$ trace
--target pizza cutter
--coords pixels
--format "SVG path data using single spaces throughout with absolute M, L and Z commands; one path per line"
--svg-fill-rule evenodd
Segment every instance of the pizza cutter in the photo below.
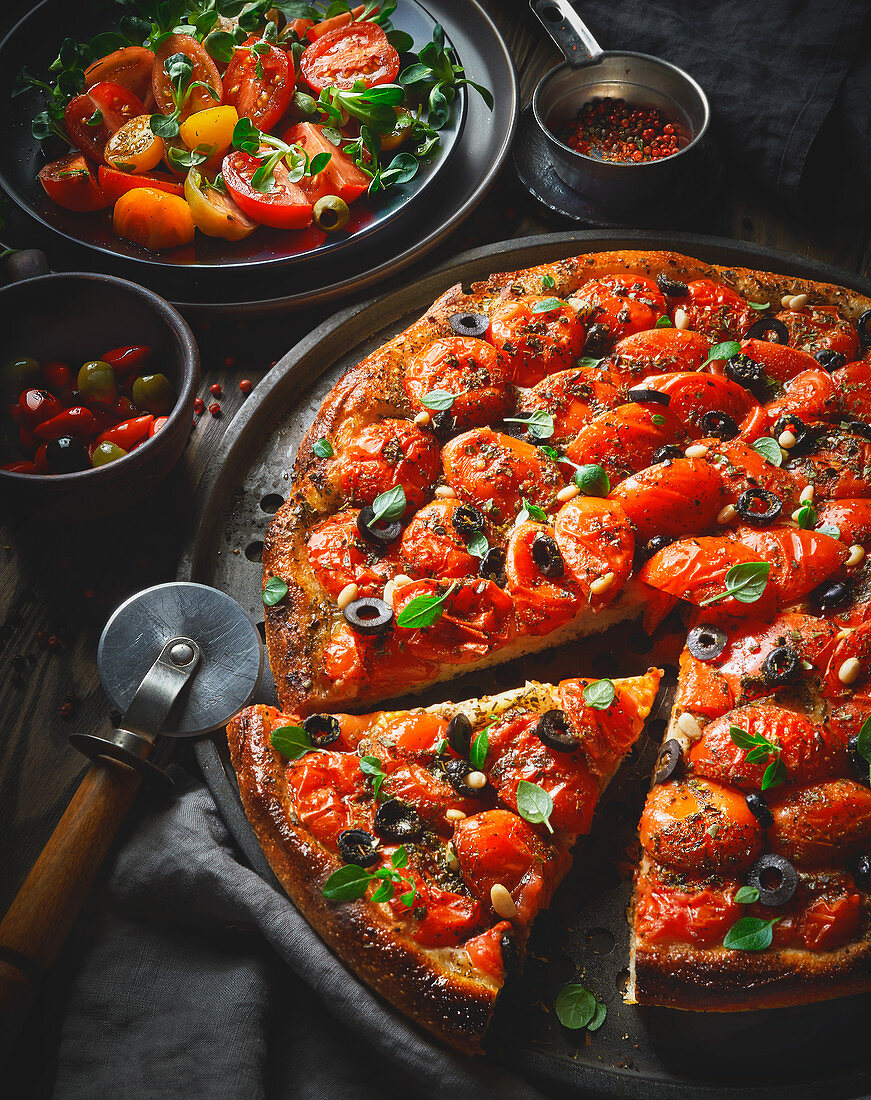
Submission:
M 37 985 L 57 955 L 141 783 L 171 790 L 170 778 L 151 760 L 158 735 L 189 738 L 217 730 L 253 699 L 263 669 L 263 649 L 259 633 L 238 604 L 226 594 L 198 583 L 178 582 L 154 586 L 130 597 L 112 614 L 100 638 L 97 659 L 99 675 L 108 697 L 124 716 L 117 728 L 105 734 L 75 733 L 69 741 L 93 761 L 67 809 L 0 924 L 0 1056 L 9 1048 L 34 998 Z

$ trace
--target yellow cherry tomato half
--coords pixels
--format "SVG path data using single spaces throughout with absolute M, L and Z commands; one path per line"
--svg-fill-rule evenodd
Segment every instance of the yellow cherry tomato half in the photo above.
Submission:
M 191 243 L 194 237 L 195 227 L 190 208 L 183 198 L 149 187 L 138 187 L 122 195 L 115 204 L 113 215 L 113 229 L 120 237 L 137 243 L 152 251 L 160 251 Z
M 218 106 L 191 114 L 180 124 L 180 136 L 187 148 L 193 150 L 201 146 L 216 148 L 212 158 L 221 161 L 231 147 L 233 131 L 239 117 L 236 108 L 232 106 Z
M 164 153 L 164 141 L 151 131 L 149 115 L 140 115 L 127 122 L 110 138 L 105 147 L 104 158 L 107 164 L 121 171 L 137 174 L 145 173 L 153 169 L 160 161 Z
M 245 215 L 229 195 L 208 186 L 200 173 L 195 167 L 188 172 L 184 187 L 186 199 L 195 225 L 204 235 L 231 240 L 240 240 L 251 234 L 258 225 Z

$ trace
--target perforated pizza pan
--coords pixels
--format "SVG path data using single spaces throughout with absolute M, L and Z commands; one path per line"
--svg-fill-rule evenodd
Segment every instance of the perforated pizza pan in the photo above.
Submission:
M 871 1092 L 871 1067 L 866 1036 L 871 997 L 854 997 L 820 1005 L 754 1013 L 707 1014 L 633 1008 L 621 1001 L 627 975 L 629 930 L 626 918 L 636 846 L 636 827 L 663 727 L 661 721 L 650 724 L 600 803 L 592 835 L 581 845 L 573 869 L 557 893 L 551 909 L 536 920 L 525 974 L 508 982 L 487 1044 L 490 1057 L 541 1083 L 550 1091 L 567 1088 L 592 1094 L 644 1098 L 776 1098 L 864 1096 Z M 519 269 L 580 253 L 618 249 L 672 249 L 713 263 L 776 271 L 841 284 L 871 295 L 871 284 L 857 277 L 799 257 L 746 244 L 701 236 L 576 231 L 496 244 L 464 254 L 415 283 L 368 304 L 340 312 L 289 351 L 257 387 L 227 431 L 198 498 L 182 575 L 229 592 L 261 623 L 260 560 L 263 538 L 272 516 L 284 499 L 296 450 L 319 405 L 342 372 L 417 318 L 446 288 L 460 281 L 466 286 L 497 271 Z M 627 675 L 674 656 L 664 641 L 651 650 L 638 630 L 624 626 L 598 639 L 513 662 L 481 677 L 471 674 L 434 689 L 414 703 L 466 698 L 522 683 L 526 677 L 548 680 L 570 675 Z M 196 751 L 203 773 L 240 848 L 257 872 L 275 881 L 243 812 L 222 737 L 197 741 Z M 596 1034 L 566 1031 L 556 1020 L 552 1005 L 563 983 L 580 980 L 608 1004 L 608 1018 Z M 274 687 L 268 674 L 261 688 L 261 701 L 274 703 Z

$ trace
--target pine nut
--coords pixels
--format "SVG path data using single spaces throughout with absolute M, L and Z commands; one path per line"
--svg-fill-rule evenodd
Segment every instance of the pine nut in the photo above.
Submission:
M 414 417 L 414 423 L 420 427 L 425 427 L 429 425 L 431 421 L 431 415 L 427 410 L 423 410 Z
M 835 638 L 836 642 L 842 640 L 850 635 L 855 628 L 847 628 L 839 631 Z
M 796 437 L 792 431 L 786 430 L 778 436 L 778 444 L 785 450 L 790 450 L 795 446 L 797 441 Z
M 801 515 L 802 509 L 798 508 L 791 515 L 791 519 L 798 524 L 800 515 Z
M 701 444 L 693 444 L 685 449 L 685 456 L 690 459 L 703 458 L 708 454 L 708 447 Z
M 511 895 L 504 885 L 496 882 L 491 888 L 490 895 L 492 907 L 498 916 L 509 920 L 515 918 L 517 914 L 517 910 Z
M 572 484 L 563 487 L 557 494 L 557 500 L 564 502 L 572 499 L 581 493 L 577 485 Z
M 450 808 L 445 813 L 445 819 L 451 823 L 456 823 L 466 818 L 467 815 L 462 811 L 458 809 Z
M 730 523 L 736 517 L 737 513 L 733 504 L 726 504 L 717 515 L 717 523 L 723 525 Z
M 689 319 L 687 314 L 682 308 L 678 307 L 675 311 L 674 318 L 674 327 L 680 330 L 685 330 L 689 328 Z
M 851 567 L 857 565 L 865 558 L 865 551 L 863 547 L 857 544 L 849 546 L 850 555 L 846 563 L 847 567 Z
M 397 574 L 392 578 L 395 589 L 414 583 L 414 579 L 404 574 Z
M 478 771 L 474 771 L 467 774 L 465 781 L 468 786 L 473 789 L 481 789 L 487 784 L 487 776 L 482 772 Z
M 838 677 L 841 683 L 848 685 L 852 684 L 858 679 L 861 669 L 860 661 L 856 658 L 849 658 L 842 663 L 838 672 Z
M 389 603 L 392 607 L 396 585 L 392 579 L 385 584 L 382 598 L 388 605 Z
M 677 721 L 678 728 L 688 737 L 695 742 L 700 739 L 702 735 L 701 727 L 695 717 L 688 712 L 684 712 L 679 717 Z
M 352 602 L 357 599 L 359 590 L 357 584 L 352 582 L 345 586 L 338 595 L 336 602 L 339 610 L 343 610 Z
M 790 301 L 791 301 L 793 296 L 789 294 L 784 294 L 781 299 L 781 304 L 784 309 L 788 309 Z
M 444 499 L 450 499 L 455 498 L 457 494 L 450 486 L 445 485 L 443 486 L 438 486 L 435 490 L 435 496 Z
M 799 499 L 801 503 L 809 503 L 813 501 L 814 497 L 814 485 L 808 485 L 801 491 Z
M 787 308 L 791 311 L 798 311 L 804 308 L 809 303 L 809 297 L 806 293 L 801 293 L 790 298 Z
M 609 571 L 592 582 L 590 586 L 590 591 L 592 595 L 598 595 L 603 593 L 609 589 L 613 584 L 615 580 L 615 575 L 613 571 Z

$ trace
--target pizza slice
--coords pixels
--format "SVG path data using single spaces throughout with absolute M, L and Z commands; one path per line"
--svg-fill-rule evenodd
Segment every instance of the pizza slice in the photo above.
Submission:
M 556 685 L 533 682 L 499 695 L 405 711 L 299 716 L 261 705 L 247 708 L 228 726 L 228 741 L 245 811 L 275 872 L 292 900 L 320 935 L 355 973 L 420 1025 L 460 1049 L 478 1052 L 507 970 L 521 960 L 531 925 L 571 865 L 571 851 L 579 836 L 588 832 L 598 797 L 641 732 L 657 693 L 661 672 L 652 668 L 645 675 L 615 680 L 565 680 Z

